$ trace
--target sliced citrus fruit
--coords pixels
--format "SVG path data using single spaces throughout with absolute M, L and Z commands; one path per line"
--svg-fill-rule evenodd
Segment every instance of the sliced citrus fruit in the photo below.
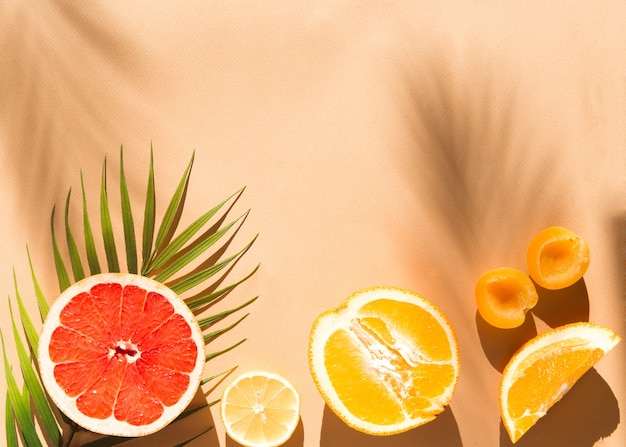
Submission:
M 513 443 L 519 440 L 556 402 L 560 400 L 583 375 L 588 370 L 620 341 L 620 337 L 608 328 L 586 322 L 580 322 L 562 326 L 539 335 L 524 344 L 512 358 L 504 369 L 499 392 L 500 410 L 503 423 Z
M 582 278 L 588 267 L 590 259 L 588 245 L 585 240 L 566 228 L 553 226 L 545 229 L 536 234 L 530 243 L 527 252 L 527 265 L 530 276 L 537 284 L 544 288 L 553 290 L 567 287 L 575 283 Z
M 51 306 L 40 336 L 38 359 L 44 385 L 51 398 L 63 413 L 79 425 L 93 432 L 128 437 L 145 435 L 158 431 L 174 419 L 188 406 L 199 386 L 205 359 L 203 335 L 188 307 L 171 289 L 149 278 L 130 274 L 103 273 L 89 277 L 68 287 Z
M 375 435 L 388 435 L 403 432 L 433 420 L 450 403 L 459 375 L 459 357 L 457 340 L 452 327 L 444 315 L 433 303 L 413 292 L 393 287 L 378 287 L 359 291 L 350 296 L 339 308 L 323 312 L 314 322 L 310 337 L 309 354 L 310 369 L 316 386 L 330 408 L 348 425 L 359 431 Z
M 234 440 L 243 446 L 252 447 L 270 447 L 282 445 L 291 437 L 297 426 L 300 416 L 300 400 L 299 395 L 293 385 L 280 375 L 268 372 L 249 372 L 240 376 L 225 388 L 221 401 L 220 412 L 227 434 Z
M 521 326 L 526 318 L 526 313 L 536 305 L 538 300 L 538 295 L 534 285 L 528 275 L 521 271 L 513 268 L 503 267 L 487 271 L 478 279 L 475 289 L 475 295 L 478 311 L 485 321 L 498 328 L 513 328 Z

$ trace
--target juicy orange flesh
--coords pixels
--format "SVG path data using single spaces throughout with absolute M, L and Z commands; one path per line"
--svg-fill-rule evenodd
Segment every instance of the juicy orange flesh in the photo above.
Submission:
M 194 368 L 198 353 L 196 345 L 192 339 L 190 326 L 180 314 L 175 313 L 174 308 L 165 297 L 156 292 L 148 292 L 138 286 L 107 283 L 94 286 L 89 292 L 80 293 L 70 300 L 60 313 L 60 326 L 53 331 L 49 347 L 50 358 L 55 363 L 54 378 L 69 397 L 76 397 L 76 406 L 85 415 L 93 418 L 104 419 L 114 415 L 116 419 L 135 425 L 145 425 L 157 420 L 163 413 L 164 406 L 171 406 L 177 402 L 189 386 L 189 374 Z
M 439 323 L 430 313 L 413 304 L 384 299 L 379 299 L 369 303 L 360 309 L 359 316 L 352 321 L 348 328 L 338 330 L 329 337 L 325 346 L 325 364 L 331 383 L 349 412 L 358 418 L 377 425 L 390 425 L 400 423 L 408 419 L 431 418 L 443 410 L 443 406 L 438 399 L 455 381 L 455 370 L 451 363 L 452 354 L 447 335 Z
M 555 350 L 549 346 L 536 352 L 528 362 L 529 366 L 521 365 L 523 374 L 514 381 L 508 392 L 508 410 L 510 418 L 514 420 L 515 426 L 514 440 L 518 439 L 540 419 L 550 407 L 554 404 L 602 357 L 604 353 L 601 349 L 579 348 L 570 346 Z
M 290 434 L 289 422 L 298 415 L 297 399 L 293 392 L 279 381 L 268 377 L 255 376 L 243 379 L 224 396 L 225 402 L 225 420 L 230 421 L 230 429 L 248 442 L 254 444 L 270 443 L 276 440 L 282 439 Z

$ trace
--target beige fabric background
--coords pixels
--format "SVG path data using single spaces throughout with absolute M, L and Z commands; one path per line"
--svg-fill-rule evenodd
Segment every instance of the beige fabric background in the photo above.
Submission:
M 237 364 L 239 372 L 265 368 L 290 378 L 302 394 L 302 419 L 288 446 L 510 446 L 498 416 L 497 389 L 504 361 L 522 341 L 557 324 L 582 319 L 604 324 L 626 337 L 625 275 L 626 5 L 623 1 L 349 1 L 25 2 L 6 0 L 0 3 L 0 150 L 1 158 L 0 295 L 13 297 L 13 267 L 34 312 L 25 247 L 27 243 L 46 294 L 52 298 L 57 289 L 51 261 L 49 222 L 52 205 L 62 206 L 70 186 L 78 205 L 81 170 L 95 205 L 102 161 L 108 155 L 111 185 L 117 181 L 119 146 L 124 145 L 127 174 L 138 208 L 143 200 L 151 142 L 154 147 L 158 196 L 167 201 L 194 149 L 196 157 L 186 212 L 188 220 L 244 185 L 248 186 L 235 211 L 253 210 L 236 240 L 241 246 L 258 232 L 260 237 L 233 273 L 234 278 L 261 262 L 261 268 L 232 298 L 231 304 L 260 294 L 237 333 L 214 343 L 216 349 L 245 336 L 245 344 L 208 364 L 207 375 Z M 432 423 L 394 438 L 371 438 L 349 429 L 326 408 L 310 377 L 307 362 L 308 333 L 314 317 L 358 289 L 375 285 L 393 285 L 418 291 L 441 307 L 457 330 L 463 371 L 451 406 Z M 534 317 L 520 330 L 497 334 L 477 318 L 472 289 L 476 279 L 485 269 L 505 265 L 524 269 L 525 246 L 535 232 L 552 223 L 570 227 L 589 241 L 593 260 L 583 281 L 564 294 L 544 297 Z M 626 446 L 626 342 L 595 367 L 520 443 L 524 446 Z M 191 446 L 229 446 L 216 407 L 197 415 L 184 427 L 188 435 L 215 426 Z M 168 429 L 155 439 L 134 441 L 137 446 L 174 444 L 184 435 Z M 2 298 L 0 315 L 4 337 L 11 340 L 7 301 Z M 223 386 L 206 391 L 208 400 L 217 399 Z

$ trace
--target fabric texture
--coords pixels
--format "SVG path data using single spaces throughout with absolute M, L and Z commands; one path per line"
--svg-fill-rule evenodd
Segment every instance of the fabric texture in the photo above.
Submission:
M 497 394 L 501 371 L 512 352 L 528 337 L 568 321 L 587 320 L 608 326 L 626 337 L 625 273 L 626 251 L 626 4 L 621 1 L 294 1 L 80 2 L 62 1 L 0 2 L 0 158 L 1 240 L 0 291 L 13 296 L 13 268 L 26 289 L 29 278 L 27 244 L 45 291 L 51 297 L 58 291 L 50 247 L 49 219 L 52 206 L 62 207 L 69 187 L 78 206 L 81 171 L 92 199 L 96 204 L 102 163 L 106 155 L 112 184 L 117 180 L 120 144 L 124 147 L 126 173 L 134 200 L 141 205 L 152 144 L 158 197 L 170 197 L 193 151 L 196 157 L 186 206 L 191 218 L 241 187 L 247 186 L 236 207 L 252 209 L 237 239 L 260 235 L 238 268 L 245 272 L 259 261 L 262 268 L 236 292 L 245 298 L 260 295 L 236 333 L 247 342 L 206 365 L 210 375 L 238 364 L 235 374 L 261 368 L 290 379 L 302 395 L 302 420 L 289 446 L 510 446 L 499 416 Z M 390 439 L 365 436 L 345 426 L 324 404 L 311 379 L 307 361 L 308 337 L 313 318 L 359 289 L 376 285 L 399 286 L 425 295 L 445 312 L 457 332 L 461 352 L 461 377 L 450 407 L 430 424 Z M 519 331 L 493 330 L 477 316 L 473 292 L 475 281 L 487 269 L 505 265 L 525 270 L 525 247 L 536 232 L 552 224 L 568 227 L 589 241 L 592 262 L 584 280 L 565 292 L 545 293 L 531 319 Z M 517 445 L 584 446 L 626 446 L 626 430 L 620 410 L 626 405 L 626 341 L 622 343 L 585 376 Z M 182 425 L 187 435 L 214 426 L 197 445 L 230 446 L 215 406 Z M 11 333 L 6 299 L 1 302 L 0 317 L 5 338 Z M 158 445 L 174 445 L 182 434 L 165 430 Z M 224 383 L 204 389 L 208 402 L 219 398 Z M 235 338 L 217 340 L 215 346 L 228 346 Z

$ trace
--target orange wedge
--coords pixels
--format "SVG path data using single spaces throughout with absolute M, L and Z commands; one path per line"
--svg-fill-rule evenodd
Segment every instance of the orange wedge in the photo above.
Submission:
M 221 402 L 220 414 L 227 433 L 231 438 L 241 445 L 249 447 L 273 447 L 282 445 L 291 437 L 297 426 L 300 416 L 300 398 L 294 386 L 282 376 L 268 372 L 261 371 L 246 373 L 238 377 L 225 389 Z
M 330 408 L 348 425 L 359 431 L 375 435 L 388 435 L 403 432 L 431 421 L 449 404 L 458 379 L 459 369 L 458 345 L 454 331 L 443 313 L 432 303 L 418 294 L 398 288 L 378 287 L 359 291 L 350 296 L 339 308 L 323 312 L 314 322 L 310 337 L 309 354 L 310 369 L 316 386 Z
M 513 443 L 517 442 L 556 402 L 560 400 L 583 375 L 620 341 L 620 337 L 609 328 L 585 322 L 578 322 L 559 327 L 539 335 L 524 344 L 512 358 L 504 369 L 499 392 L 500 410 L 503 423 Z

